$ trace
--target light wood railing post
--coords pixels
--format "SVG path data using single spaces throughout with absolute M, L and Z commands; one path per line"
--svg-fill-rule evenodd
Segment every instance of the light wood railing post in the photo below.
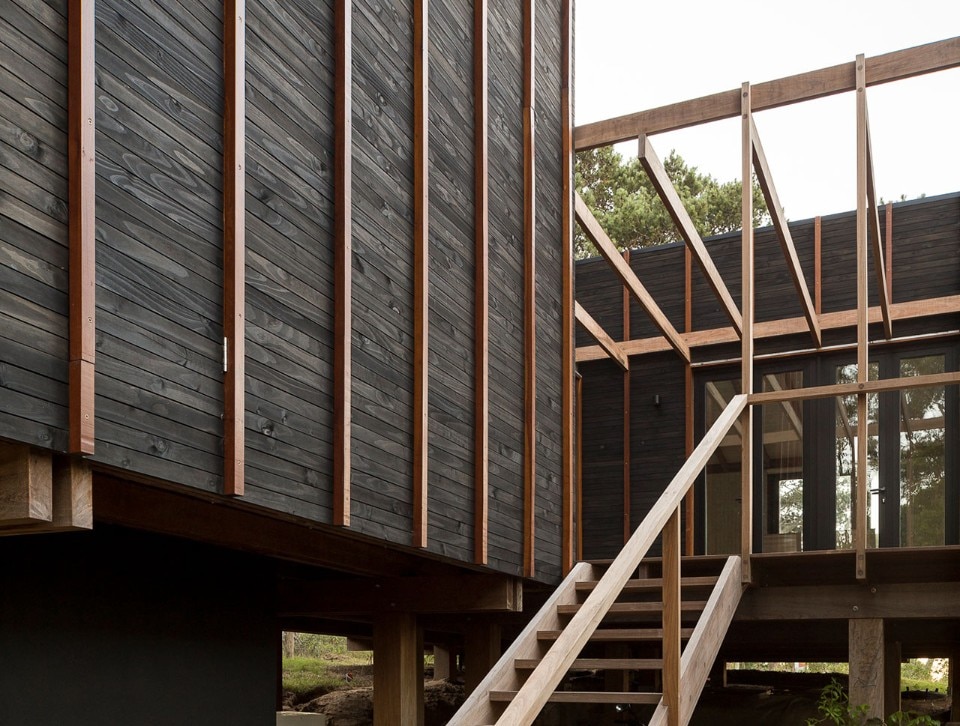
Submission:
M 663 609 L 662 616 L 663 638 L 663 701 L 667 708 L 667 726 L 680 726 L 680 694 L 681 690 L 680 675 L 681 646 L 680 639 L 681 626 L 680 619 L 680 562 L 681 533 L 680 526 L 680 509 L 676 508 L 663 529 L 662 543 L 663 547 L 662 567 L 663 591 L 662 595 Z
M 867 152 L 865 60 L 861 53 L 856 60 L 857 156 L 856 276 L 857 282 L 857 384 L 868 382 L 869 366 L 868 341 L 868 251 L 867 218 Z M 857 431 L 855 516 L 854 543 L 856 554 L 856 576 L 858 580 L 866 579 L 865 556 L 867 540 L 867 501 L 869 496 L 867 483 L 869 427 L 867 397 L 866 393 L 860 392 L 857 397 Z
M 742 115 L 742 309 L 741 364 L 741 391 L 745 394 L 753 394 L 753 385 L 754 255 L 752 177 L 753 126 L 751 115 L 751 92 L 749 82 L 742 85 L 741 107 Z M 750 557 L 752 550 L 752 493 L 753 471 L 753 406 L 747 405 L 741 416 L 742 445 L 741 450 L 741 553 L 743 582 L 751 581 Z

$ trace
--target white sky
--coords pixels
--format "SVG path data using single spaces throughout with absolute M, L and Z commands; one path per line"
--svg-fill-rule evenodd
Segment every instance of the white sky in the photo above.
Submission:
M 858 52 L 870 56 L 960 35 L 960 0 L 712 0 L 674 0 L 668 3 L 639 0 L 579 0 L 576 4 L 576 124 L 586 123 L 738 87 L 745 81 L 756 83 L 854 60 Z M 960 191 L 960 68 L 867 89 L 878 198 L 887 200 Z M 789 220 L 855 209 L 855 106 L 852 92 L 754 114 L 779 197 Z M 725 182 L 740 177 L 740 119 L 731 119 L 650 138 L 661 159 L 673 148 L 689 163 Z M 619 146 L 623 155 L 637 153 L 634 143 Z

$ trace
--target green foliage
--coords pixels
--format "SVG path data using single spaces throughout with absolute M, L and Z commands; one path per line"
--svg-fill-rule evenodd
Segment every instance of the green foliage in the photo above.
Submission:
M 626 163 L 612 146 L 577 153 L 576 172 L 576 189 L 608 235 L 621 250 L 669 243 L 680 239 L 675 225 L 637 158 Z M 736 230 L 741 228 L 741 181 L 723 183 L 687 164 L 674 150 L 664 161 L 664 167 L 700 235 L 707 236 Z M 763 225 L 769 217 L 759 185 L 753 182 L 753 226 Z M 584 235 L 578 234 L 576 241 L 576 254 L 579 259 L 597 253 Z
M 305 657 L 283 658 L 282 675 L 283 689 L 293 693 L 301 700 L 317 696 L 340 688 L 343 684 L 343 679 L 339 674 L 330 671 L 328 663 L 315 658 Z
M 862 704 L 854 706 L 849 703 L 849 698 L 843 687 L 835 678 L 822 690 L 818 704 L 818 711 L 822 717 L 808 719 L 805 726 L 819 726 L 823 724 L 831 724 L 839 726 L 936 726 L 940 723 L 929 716 L 915 713 L 898 711 L 889 715 L 886 721 L 876 718 L 867 718 L 868 705 Z

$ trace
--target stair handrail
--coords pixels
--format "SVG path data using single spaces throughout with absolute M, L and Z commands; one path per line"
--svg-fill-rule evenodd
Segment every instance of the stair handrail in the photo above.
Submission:
M 739 394 L 734 396 L 691 454 L 603 575 L 593 590 L 535 668 L 496 722 L 497 726 L 530 726 L 599 624 L 682 501 L 689 489 L 747 405 L 747 395 Z

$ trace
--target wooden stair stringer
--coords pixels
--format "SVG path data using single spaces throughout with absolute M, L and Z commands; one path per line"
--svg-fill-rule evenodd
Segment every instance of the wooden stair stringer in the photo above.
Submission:
M 516 691 L 520 686 L 519 675 L 515 665 L 515 660 L 539 658 L 541 646 L 537 638 L 538 631 L 563 629 L 563 624 L 558 613 L 558 606 L 577 603 L 576 583 L 595 579 L 594 565 L 584 562 L 575 564 L 567 576 L 476 688 L 449 722 L 448 726 L 472 726 L 476 724 L 492 724 L 498 720 L 489 693 L 500 691 Z
M 681 656 L 680 671 L 680 711 L 679 726 L 686 726 L 692 717 L 694 709 L 705 685 L 709 674 L 736 611 L 745 587 L 742 581 L 742 562 L 740 556 L 730 556 L 692 634 Z M 668 726 L 667 707 L 661 699 L 648 726 Z

